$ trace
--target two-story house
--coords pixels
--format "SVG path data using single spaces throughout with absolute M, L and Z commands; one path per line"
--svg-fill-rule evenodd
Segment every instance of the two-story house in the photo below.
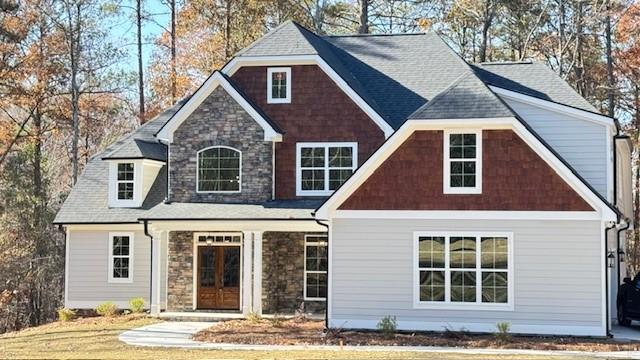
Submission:
M 616 306 L 609 299 L 619 281 L 620 248 L 631 207 L 630 144 L 619 132 L 616 121 L 600 113 L 551 70 L 539 63 L 468 64 L 434 34 L 321 37 L 289 21 L 240 52 L 220 70 L 213 73 L 195 93 L 92 158 L 54 221 L 66 230 L 65 306 L 72 308 L 92 308 L 102 301 L 113 301 L 125 309 L 130 298 L 144 296 L 153 314 L 221 310 L 245 314 L 293 313 L 303 302 L 306 311 L 326 314 L 329 327 L 372 328 L 385 315 L 397 316 L 399 329 L 494 331 L 496 321 L 509 321 L 515 333 L 605 335 Z

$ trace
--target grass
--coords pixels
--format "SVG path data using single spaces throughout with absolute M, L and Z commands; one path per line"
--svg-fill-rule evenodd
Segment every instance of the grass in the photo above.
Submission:
M 79 319 L 68 322 L 58 322 L 0 336 L 0 357 L 14 359 L 149 359 L 157 360 L 162 359 L 399 359 L 455 359 L 476 360 L 489 358 L 518 360 L 523 359 L 546 359 L 550 357 L 475 355 L 432 353 L 341 351 L 239 351 L 193 350 L 166 348 L 148 348 L 128 346 L 118 340 L 118 335 L 125 330 L 153 323 L 158 321 L 139 315 L 129 315 L 110 318 L 91 318 Z M 555 359 L 576 359 L 580 357 L 555 357 Z

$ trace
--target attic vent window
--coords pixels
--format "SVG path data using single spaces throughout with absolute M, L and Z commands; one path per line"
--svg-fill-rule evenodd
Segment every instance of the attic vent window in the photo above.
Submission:
M 268 68 L 267 73 L 267 99 L 269 104 L 286 103 L 291 103 L 291 68 Z

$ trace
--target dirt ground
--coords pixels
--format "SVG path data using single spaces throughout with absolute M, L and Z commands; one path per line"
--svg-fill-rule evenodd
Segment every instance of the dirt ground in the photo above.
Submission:
M 399 333 L 389 337 L 377 332 L 369 331 L 332 331 L 328 333 L 324 333 L 324 322 L 307 320 L 308 321 L 260 319 L 252 321 L 248 320 L 236 320 L 219 323 L 195 335 L 195 340 L 217 343 L 231 343 L 275 345 L 353 345 L 432 346 L 439 346 L 473 348 L 491 348 L 514 349 L 594 351 L 635 351 L 640 350 L 640 342 L 617 343 L 611 339 L 567 337 L 519 336 L 508 336 L 502 339 L 493 334 L 476 334 L 448 331 L 440 332 Z

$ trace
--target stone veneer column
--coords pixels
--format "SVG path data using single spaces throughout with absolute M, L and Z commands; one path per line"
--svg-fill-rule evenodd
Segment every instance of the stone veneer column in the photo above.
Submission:
M 169 261 L 167 270 L 168 274 L 167 293 L 167 311 L 192 311 L 194 308 L 193 297 L 194 299 L 193 274 L 193 232 L 189 231 L 171 231 L 169 235 L 168 257 Z

